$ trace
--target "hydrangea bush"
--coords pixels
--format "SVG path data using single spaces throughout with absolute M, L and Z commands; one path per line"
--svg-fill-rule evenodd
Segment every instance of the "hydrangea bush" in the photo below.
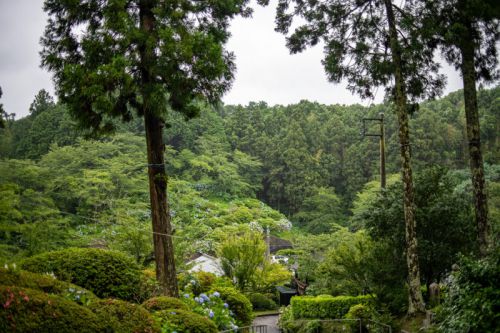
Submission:
M 220 298 L 220 293 L 216 291 L 210 294 L 201 293 L 198 297 L 187 293 L 183 295 L 183 299 L 193 312 L 197 313 L 208 318 L 214 322 L 219 330 L 237 329 L 235 318 L 229 307 L 229 305 Z

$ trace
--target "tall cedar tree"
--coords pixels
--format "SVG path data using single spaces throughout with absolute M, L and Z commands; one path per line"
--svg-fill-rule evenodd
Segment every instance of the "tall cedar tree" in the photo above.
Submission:
M 416 109 L 418 100 L 425 97 L 433 97 L 441 92 L 444 80 L 442 76 L 436 74 L 439 66 L 433 61 L 434 41 L 425 35 L 419 21 L 411 14 L 414 4 L 408 0 L 401 9 L 389 0 L 320 0 L 316 1 L 294 0 L 280 0 L 277 9 L 277 30 L 287 35 L 287 46 L 293 54 L 323 41 L 325 57 L 323 63 L 330 82 L 340 82 L 343 78 L 348 80 L 348 88 L 365 98 L 373 97 L 373 88 L 380 86 L 386 87 L 386 92 L 394 104 L 399 126 L 400 151 L 404 189 L 404 207 L 407 263 L 408 271 L 409 297 L 408 314 L 424 311 L 424 305 L 420 289 L 420 280 L 417 247 L 413 181 L 412 176 L 408 115 Z M 288 35 L 294 16 L 298 16 L 306 20 L 292 34 Z M 294 2 L 294 8 L 289 7 Z
M 490 224 L 488 220 L 488 210 L 483 161 L 480 136 L 480 128 L 477 99 L 476 81 L 491 82 L 499 78 L 498 65 L 498 56 L 496 44 L 500 39 L 499 21 L 500 15 L 500 5 L 498 1 L 489 0 L 485 1 L 469 0 L 449 0 L 445 1 L 427 1 L 426 11 L 423 16 L 428 25 L 437 27 L 443 53 L 447 61 L 455 66 L 461 73 L 463 81 L 467 136 L 469 147 L 469 159 L 474 195 L 475 216 L 477 227 L 479 248 L 482 256 L 486 255 L 490 239 Z
M 81 125 L 96 134 L 113 131 L 113 118 L 130 121 L 134 113 L 144 118 L 147 146 L 148 170 L 157 279 L 166 295 L 178 296 L 173 244 L 170 236 L 172 232 L 167 194 L 167 178 L 165 169 L 163 132 L 167 108 L 180 112 L 187 118 L 198 115 L 198 100 L 207 100 L 212 103 L 217 103 L 224 92 L 230 87 L 234 70 L 233 55 L 223 48 L 229 36 L 228 27 L 230 19 L 236 15 L 248 16 L 250 12 L 246 0 L 217 0 L 211 1 L 179 0 L 170 1 L 156 0 L 88 0 L 84 1 L 46 0 L 43 8 L 50 16 L 41 42 L 43 47 L 41 52 L 42 66 L 53 72 L 58 96 L 69 108 Z

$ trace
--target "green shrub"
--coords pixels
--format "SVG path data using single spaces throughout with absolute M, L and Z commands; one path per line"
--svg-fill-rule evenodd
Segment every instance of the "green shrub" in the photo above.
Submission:
M 62 333 L 87 333 L 105 332 L 104 325 L 98 320 L 97 316 L 88 309 L 71 301 L 55 295 L 49 295 L 37 290 L 8 286 L 0 286 L 0 304 L 2 304 L 2 309 L 0 312 L 0 332 L 15 332 Z
M 372 318 L 373 311 L 370 308 L 370 307 L 365 304 L 358 304 L 351 306 L 349 310 L 345 316 L 346 319 L 355 319 L 368 320 Z
M 309 333 L 326 332 L 330 333 L 335 332 L 342 332 L 342 333 L 351 331 L 354 332 L 359 332 L 359 330 L 351 330 L 350 322 L 346 321 L 322 321 L 319 319 L 294 319 L 291 306 L 285 307 L 287 308 L 282 308 L 279 319 L 278 324 L 279 328 L 285 333 Z
M 49 252 L 34 256 L 25 260 L 21 263 L 21 267 L 26 270 L 33 272 L 41 273 L 52 272 L 58 279 L 70 282 L 90 290 L 101 298 L 112 297 L 128 300 L 134 299 L 140 280 L 140 270 L 136 263 L 130 258 L 119 252 L 99 249 L 81 248 L 71 248 L 57 251 Z
M 305 296 L 296 296 L 291 298 L 291 306 L 294 318 L 298 319 L 301 318 L 322 319 L 329 318 L 335 319 L 342 318 L 347 314 L 352 305 L 368 303 L 371 298 L 370 296 L 339 296 L 335 297 L 327 295 L 315 296 L 317 297 Z
M 98 299 L 93 293 L 85 289 L 70 283 L 56 279 L 55 277 L 45 274 L 39 274 L 21 270 L 4 269 L 0 267 L 0 285 L 9 286 L 13 286 L 38 290 L 46 293 L 58 295 L 69 299 L 81 304 L 84 304 Z
M 174 309 L 189 310 L 189 307 L 181 300 L 177 298 L 170 297 L 164 296 L 155 297 L 150 299 L 146 301 L 141 305 L 150 312 L 160 311 L 161 310 Z
M 272 310 L 277 308 L 277 304 L 271 299 L 265 295 L 260 293 L 252 293 L 247 295 L 252 305 L 254 310 Z
M 204 317 L 198 314 L 180 309 L 171 309 L 154 312 L 153 316 L 157 318 L 161 324 L 162 328 L 162 332 L 172 332 L 207 333 L 217 333 L 218 331 L 215 323 Z
M 477 260 L 472 258 L 462 257 L 458 265 L 459 269 L 451 274 L 450 281 L 441 310 L 437 313 L 438 327 L 439 331 L 444 333 L 453 332 L 500 332 L 500 247 L 497 245 L 487 257 Z
M 224 287 L 222 288 L 217 288 L 216 290 L 212 290 L 212 292 L 216 291 L 220 293 L 220 297 L 228 304 L 230 309 L 234 314 L 238 326 L 247 326 L 251 324 L 253 317 L 253 310 L 252 305 L 248 298 L 244 295 L 234 288 L 230 287 Z
M 160 327 L 146 309 L 138 305 L 115 299 L 106 299 L 91 303 L 88 308 L 97 315 L 100 321 L 106 325 L 107 329 L 114 332 L 127 333 L 153 333 L 160 332 Z
M 146 269 L 141 271 L 140 277 L 140 281 L 138 285 L 134 296 L 133 301 L 137 303 L 141 303 L 151 298 L 161 295 L 161 288 L 156 278 L 156 274 L 154 270 Z

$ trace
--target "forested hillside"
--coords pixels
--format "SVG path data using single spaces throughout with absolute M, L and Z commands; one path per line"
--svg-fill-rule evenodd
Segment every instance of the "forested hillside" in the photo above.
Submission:
M 285 219 L 291 220 L 295 226 L 313 233 L 331 232 L 337 225 L 353 228 L 363 188 L 379 177 L 378 139 L 361 137 L 361 119 L 384 113 L 386 122 L 388 173 L 398 174 L 398 146 L 391 106 L 386 104 L 368 107 L 335 105 L 329 106 L 304 101 L 298 104 L 287 106 L 269 106 L 264 103 L 252 103 L 246 106 L 205 107 L 199 118 L 187 121 L 173 112 L 165 132 L 167 168 L 170 179 L 169 191 L 176 234 L 195 239 L 225 225 L 254 222 L 280 230 Z M 138 120 L 120 128 L 116 134 L 95 140 L 85 138 L 86 133 L 77 129 L 63 105 L 56 104 L 44 90 L 34 100 L 28 117 L 9 122 L 1 134 L 2 230 L 9 235 L 2 244 L 4 260 L 64 246 L 104 241 L 112 246 L 130 250 L 137 260 L 146 260 L 150 250 L 145 151 L 142 124 Z M 462 98 L 460 90 L 438 100 L 423 103 L 411 117 L 412 147 L 416 172 L 435 166 L 444 167 L 452 171 L 467 169 L 467 152 Z M 500 118 L 500 88 L 480 91 L 480 102 L 482 137 L 485 149 L 485 161 L 492 171 L 499 162 Z M 185 242 L 179 237 L 178 251 L 185 257 L 197 250 L 210 250 L 210 242 Z M 134 247 L 122 243 L 119 239 L 130 240 L 129 233 L 135 233 Z M 491 201 L 492 215 L 496 214 L 496 203 Z

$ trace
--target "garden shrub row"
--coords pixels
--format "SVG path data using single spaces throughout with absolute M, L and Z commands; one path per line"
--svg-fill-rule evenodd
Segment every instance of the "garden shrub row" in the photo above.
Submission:
M 137 295 L 137 290 L 140 285 L 141 272 L 138 265 L 130 258 L 121 252 L 107 250 L 86 248 L 71 248 L 58 251 L 49 252 L 34 256 L 24 260 L 21 264 L 22 269 L 38 273 L 52 273 L 60 280 L 70 282 L 92 291 L 100 298 L 106 298 L 110 297 L 128 300 L 133 300 Z
M 321 295 L 316 297 L 310 296 L 296 296 L 291 299 L 291 309 L 294 319 L 315 319 L 338 318 L 343 318 L 348 312 L 353 305 L 369 303 L 371 296 L 338 296 L 334 297 L 329 295 Z
M 82 304 L 88 302 L 98 299 L 93 293 L 79 286 L 63 281 L 61 281 L 50 275 L 34 273 L 26 271 L 0 268 L 0 284 L 6 286 L 13 286 L 32 289 L 68 298 Z
M 90 333 L 107 332 L 105 325 L 91 310 L 72 301 L 55 295 L 50 295 L 40 291 L 31 289 L 11 286 L 0 286 L 0 303 L 2 307 L 0 314 L 0 332 L 26 332 L 49 333 Z

